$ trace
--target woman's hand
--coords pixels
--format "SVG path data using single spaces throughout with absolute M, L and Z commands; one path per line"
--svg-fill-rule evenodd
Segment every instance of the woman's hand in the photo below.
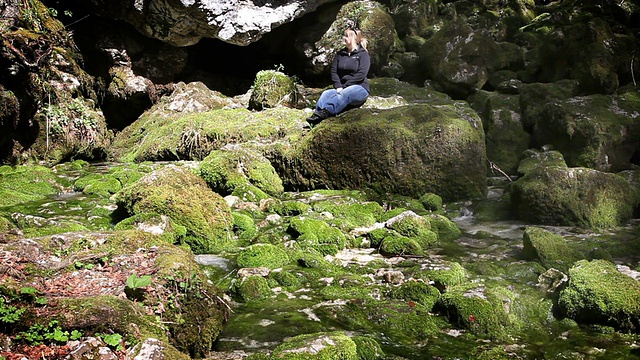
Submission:
M 341 87 L 340 87 L 335 90 L 339 93 L 342 93 L 340 92 L 344 89 Z

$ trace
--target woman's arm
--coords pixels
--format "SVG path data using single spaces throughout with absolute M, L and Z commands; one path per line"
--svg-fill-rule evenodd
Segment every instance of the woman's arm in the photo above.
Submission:
M 342 88 L 343 86 L 339 75 L 338 74 L 338 58 L 340 55 L 338 52 L 335 56 L 331 66 L 331 80 L 333 83 L 335 89 Z

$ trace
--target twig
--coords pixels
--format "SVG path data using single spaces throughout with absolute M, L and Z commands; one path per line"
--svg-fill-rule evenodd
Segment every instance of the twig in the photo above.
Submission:
M 491 170 L 496 170 L 499 172 L 511 182 L 513 181 L 510 176 L 509 176 L 496 165 L 496 164 L 489 160 L 486 160 L 489 162 Z
M 631 66 L 631 74 L 634 85 L 634 87 L 637 86 L 637 85 L 634 74 L 634 67 L 635 51 L 634 54 L 632 56 L 631 63 L 630 68 Z

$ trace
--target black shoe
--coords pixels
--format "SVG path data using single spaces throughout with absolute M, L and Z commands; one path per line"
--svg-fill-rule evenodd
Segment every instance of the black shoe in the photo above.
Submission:
M 312 116 L 307 119 L 307 122 L 311 124 L 311 125 L 315 125 L 319 123 L 323 120 L 331 116 L 331 115 L 328 110 L 323 108 L 324 109 L 317 109 Z

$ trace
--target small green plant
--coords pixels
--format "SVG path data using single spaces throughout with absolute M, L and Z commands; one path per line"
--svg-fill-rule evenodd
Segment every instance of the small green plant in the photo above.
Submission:
M 123 347 L 122 342 L 122 335 L 118 334 L 119 333 L 109 334 L 102 334 L 98 333 L 100 334 L 95 334 L 100 338 L 108 345 L 113 349 L 117 350 L 121 350 L 125 348 Z
M 69 331 L 63 330 L 56 320 L 52 320 L 48 325 L 36 324 L 32 325 L 29 329 L 16 335 L 15 339 L 23 341 L 26 343 L 34 345 L 41 345 L 46 342 L 51 343 L 65 343 L 70 340 L 70 335 Z M 71 335 L 77 339 L 82 336 L 80 332 L 76 330 L 74 330 Z
M 125 293 L 129 299 L 134 300 L 143 300 L 144 296 L 144 289 L 151 284 L 151 276 L 147 275 L 142 276 L 138 277 L 138 275 L 134 273 L 127 278 L 126 282 Z
M 35 304 L 40 305 L 46 305 L 47 301 L 46 297 L 42 296 L 40 296 L 40 293 L 36 288 L 32 287 L 22 287 L 20 291 L 21 296 L 28 301 L 33 301 Z
M 20 318 L 25 309 L 20 309 L 14 306 L 7 305 L 5 298 L 0 296 L 0 323 L 11 324 L 17 322 Z

